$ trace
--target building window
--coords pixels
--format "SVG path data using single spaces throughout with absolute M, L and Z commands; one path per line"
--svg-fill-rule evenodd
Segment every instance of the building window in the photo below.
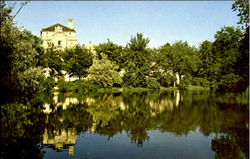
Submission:
M 69 32 L 69 35 L 71 35 L 71 32 Z
M 58 41 L 58 46 L 61 46 L 61 41 Z

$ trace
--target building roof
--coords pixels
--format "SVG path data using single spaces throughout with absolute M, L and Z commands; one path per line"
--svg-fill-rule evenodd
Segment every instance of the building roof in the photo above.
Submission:
M 55 31 L 55 27 L 57 26 L 61 26 L 64 33 L 65 32 L 70 32 L 68 31 L 77 32 L 75 30 L 65 26 L 58 23 L 56 24 L 51 26 L 47 28 L 42 28 L 42 31 Z

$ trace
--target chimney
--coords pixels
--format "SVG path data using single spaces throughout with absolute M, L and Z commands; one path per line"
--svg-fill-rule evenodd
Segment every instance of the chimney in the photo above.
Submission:
M 68 27 L 72 29 L 74 29 L 73 20 L 74 19 L 68 19 Z

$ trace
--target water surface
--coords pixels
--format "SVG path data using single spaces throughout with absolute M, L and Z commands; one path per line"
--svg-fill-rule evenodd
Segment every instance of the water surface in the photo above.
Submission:
M 4 144 L 2 152 L 4 158 L 27 156 L 24 158 L 82 158 L 107 159 L 118 158 L 123 159 L 127 158 L 160 159 L 164 158 L 179 159 L 186 158 L 199 159 L 228 158 L 248 158 L 248 106 L 234 103 L 225 102 L 209 91 L 182 91 L 177 90 L 162 92 L 154 91 L 135 93 L 99 94 L 93 94 L 87 95 L 68 93 L 63 94 L 59 93 L 47 99 L 34 109 L 26 109 L 16 110 L 14 114 L 23 113 L 22 117 L 16 120 L 12 112 L 4 112 L 6 118 L 3 119 L 2 132 L 3 133 L 2 140 Z M 8 105 L 11 108 L 16 106 Z

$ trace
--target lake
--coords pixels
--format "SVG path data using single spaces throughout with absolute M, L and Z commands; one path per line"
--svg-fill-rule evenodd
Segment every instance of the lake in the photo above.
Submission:
M 156 91 L 136 92 L 97 94 L 84 95 L 75 93 L 55 93 L 53 97 L 45 98 L 43 102 L 39 102 L 31 108 L 25 105 L 19 104 L 9 104 L 5 105 L 1 112 L 2 118 L 2 134 L 1 143 L 2 158 L 40 158 L 51 159 L 75 158 L 98 159 L 163 159 L 167 158 L 174 159 L 197 159 L 232 158 L 249 158 L 249 110 L 248 105 L 242 105 L 231 102 L 207 90 L 171 90 L 167 91 Z

